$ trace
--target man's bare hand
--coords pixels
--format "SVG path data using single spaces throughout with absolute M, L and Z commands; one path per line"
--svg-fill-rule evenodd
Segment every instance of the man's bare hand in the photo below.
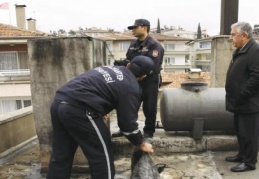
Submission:
M 108 120 L 109 119 L 109 115 L 107 114 L 103 116 L 104 121 L 105 120 Z
M 145 152 L 152 153 L 154 152 L 152 144 L 144 142 L 139 146 L 140 150 L 141 150 Z

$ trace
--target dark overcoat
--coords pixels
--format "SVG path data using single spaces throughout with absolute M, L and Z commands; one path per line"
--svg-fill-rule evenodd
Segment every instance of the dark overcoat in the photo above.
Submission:
M 226 94 L 226 110 L 237 113 L 252 113 L 259 112 L 259 44 L 252 39 L 244 46 L 244 47 L 240 49 L 236 49 L 233 53 L 232 59 L 229 66 L 226 77 L 226 82 L 225 86 Z

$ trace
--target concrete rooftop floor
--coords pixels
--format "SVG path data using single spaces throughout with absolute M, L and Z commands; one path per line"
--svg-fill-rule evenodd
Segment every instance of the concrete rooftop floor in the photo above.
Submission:
M 160 128 L 156 132 L 152 141 L 155 151 L 151 156 L 155 164 L 165 164 L 166 166 L 164 170 L 160 175 L 160 179 L 241 179 L 257 179 L 259 175 L 259 169 L 252 171 L 241 173 L 233 173 L 229 169 L 239 163 L 229 163 L 224 160 L 226 156 L 231 156 L 236 154 L 235 147 L 235 137 L 230 135 L 222 135 L 205 134 L 202 140 L 198 141 L 193 140 L 188 134 L 182 134 L 167 132 Z M 36 140 L 12 156 L 10 156 L 4 160 L 0 160 L 0 179 L 40 179 L 47 178 L 45 174 L 40 172 L 40 153 L 38 141 Z M 130 168 L 131 162 L 131 153 L 133 148 L 126 147 L 131 145 L 123 136 L 121 138 L 112 139 L 115 145 L 116 157 L 115 163 L 116 169 L 116 179 L 129 179 L 131 172 Z M 110 127 L 112 133 L 118 130 L 116 122 L 116 117 L 114 113 L 112 113 Z M 88 172 L 80 174 L 73 174 L 71 178 L 74 179 L 90 179 Z M 140 117 L 139 121 L 140 129 L 143 129 L 143 115 L 140 110 Z M 126 148 L 128 152 L 124 152 Z M 256 168 L 259 168 L 258 163 Z M 159 119 L 159 112 L 158 114 L 158 121 Z

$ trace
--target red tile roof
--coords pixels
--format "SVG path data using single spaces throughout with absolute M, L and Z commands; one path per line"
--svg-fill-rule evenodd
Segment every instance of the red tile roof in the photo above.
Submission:
M 44 32 L 34 31 L 32 31 L 21 29 L 11 25 L 8 25 L 0 23 L 0 37 L 29 37 L 44 36 L 48 36 L 49 34 Z
M 191 38 L 179 37 L 178 36 L 166 35 L 155 33 L 150 33 L 151 36 L 156 39 L 160 41 L 167 41 L 165 40 L 174 41 L 188 41 L 192 40 Z
M 95 37 L 102 40 L 118 40 L 116 41 L 123 40 L 128 40 L 133 41 L 131 40 L 137 39 L 131 34 L 133 33 L 124 33 L 120 34 L 114 34 L 107 36 L 99 37 Z M 160 41 L 168 40 L 175 41 L 189 41 L 193 39 L 188 38 L 172 36 L 159 34 L 154 33 L 150 33 L 151 36 Z
M 186 83 L 190 82 L 195 83 L 207 83 L 209 88 L 210 84 L 210 72 L 201 72 L 200 78 L 198 79 L 190 79 L 189 77 L 189 73 L 171 73 L 167 72 L 165 73 L 161 73 L 162 77 L 162 80 L 163 84 L 161 88 L 161 89 L 166 88 L 179 88 L 181 87 L 181 83 Z
M 132 41 L 132 40 L 136 39 L 133 35 L 129 34 L 112 34 L 112 35 L 100 37 L 97 37 L 95 38 L 107 41 L 118 40 L 116 41 L 121 40 L 128 40 Z

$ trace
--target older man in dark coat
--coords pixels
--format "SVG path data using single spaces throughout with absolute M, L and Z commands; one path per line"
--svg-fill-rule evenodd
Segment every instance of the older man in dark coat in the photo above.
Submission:
M 227 157 L 225 161 L 232 162 L 240 162 L 240 164 L 232 168 L 231 171 L 236 172 L 242 172 L 256 169 L 258 148 L 259 130 L 259 45 L 252 39 L 252 28 L 247 22 L 240 22 L 232 25 L 231 28 L 231 33 L 230 40 L 232 40 L 233 44 L 236 48 L 234 52 L 227 72 L 225 90 L 226 88 L 226 110 L 234 113 L 234 125 L 239 146 L 239 150 L 236 156 L 232 157 Z

